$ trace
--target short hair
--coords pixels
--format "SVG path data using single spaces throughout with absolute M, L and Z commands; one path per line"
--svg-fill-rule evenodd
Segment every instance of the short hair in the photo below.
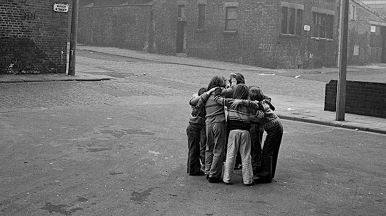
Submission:
M 255 86 L 253 86 L 249 87 L 249 89 L 250 99 L 253 100 L 262 101 L 264 99 L 264 95 L 262 91 L 259 87 Z
M 236 86 L 233 94 L 233 98 L 236 99 L 249 99 L 249 91 L 248 87 L 244 84 L 239 84 L 237 85 Z
M 204 87 L 203 87 L 199 89 L 198 94 L 199 96 L 206 92 L 208 90 Z

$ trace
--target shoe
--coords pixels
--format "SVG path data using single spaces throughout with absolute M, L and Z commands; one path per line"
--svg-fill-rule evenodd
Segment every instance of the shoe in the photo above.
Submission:
M 218 183 L 223 182 L 219 179 L 214 177 L 209 177 L 208 180 L 210 183 Z
M 260 178 L 254 179 L 254 183 L 261 184 L 267 183 L 271 183 L 273 181 L 271 180 L 273 179 L 269 178 L 265 177 L 267 178 L 261 177 Z
M 224 182 L 225 185 L 233 185 L 233 183 L 231 182 Z
M 200 171 L 196 173 L 194 173 L 188 174 L 191 176 L 201 176 L 205 175 L 205 173 L 201 171 Z
M 246 186 L 253 186 L 255 184 L 253 182 L 249 184 L 243 184 Z

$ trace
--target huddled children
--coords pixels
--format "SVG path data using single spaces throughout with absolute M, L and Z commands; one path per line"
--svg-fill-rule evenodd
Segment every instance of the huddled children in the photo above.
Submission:
M 279 150 L 283 134 L 283 128 L 279 118 L 274 112 L 275 108 L 271 103 L 271 99 L 263 94 L 259 88 L 254 86 L 249 87 L 245 85 L 245 79 L 241 73 L 231 74 L 228 87 L 224 77 L 216 76 L 212 78 L 207 88 L 201 88 L 198 93 L 193 96 L 189 103 L 192 107 L 192 112 L 187 130 L 189 151 L 187 169 L 189 175 L 206 175 L 207 180 L 211 183 L 216 183 L 223 182 L 228 185 L 233 183 L 232 177 L 235 167 L 236 159 L 238 154 L 241 161 L 243 185 L 251 186 L 254 183 L 270 183 L 274 177 L 275 173 Z M 262 147 L 263 131 L 266 131 L 267 135 Z M 203 154 L 205 148 L 205 158 Z

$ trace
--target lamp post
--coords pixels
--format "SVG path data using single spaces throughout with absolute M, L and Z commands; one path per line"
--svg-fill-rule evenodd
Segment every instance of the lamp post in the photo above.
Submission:
M 80 0 L 73 0 L 72 3 L 72 15 L 71 24 L 70 43 L 69 63 L 69 66 L 68 75 L 75 76 L 75 55 L 77 38 L 77 34 L 78 16 L 78 1 Z
M 349 4 L 350 0 L 341 0 L 340 5 L 340 19 L 339 52 L 339 57 L 338 61 L 339 65 L 339 77 L 337 87 L 336 110 L 336 121 L 345 121 L 345 113 L 346 91 L 346 84 L 347 62 L 347 57 L 348 35 L 348 20 Z

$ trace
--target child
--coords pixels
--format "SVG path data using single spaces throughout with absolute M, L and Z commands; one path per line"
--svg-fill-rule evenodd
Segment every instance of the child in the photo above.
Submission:
M 248 106 L 244 105 L 240 105 L 235 108 L 230 107 L 233 100 L 234 99 L 242 99 L 246 100 L 249 99 L 249 90 L 247 86 L 243 84 L 239 84 L 234 88 L 233 99 L 227 99 L 219 96 L 215 97 L 215 101 L 220 104 L 228 107 L 228 121 L 227 123 L 230 129 L 229 134 L 227 146 L 227 151 L 224 172 L 223 178 L 223 182 L 227 184 L 232 184 L 232 176 L 236 160 L 237 153 L 240 151 L 241 158 L 242 162 L 242 171 L 243 181 L 244 185 L 251 186 L 253 183 L 253 175 L 251 161 L 251 143 L 249 131 L 250 125 L 249 119 L 251 114 L 251 110 Z
M 201 132 L 205 127 L 205 110 L 201 107 L 197 106 L 197 103 L 200 97 L 206 90 L 206 88 L 202 88 L 198 90 L 198 95 L 193 95 L 192 99 L 189 102 L 192 107 L 192 110 L 189 121 L 189 124 L 187 128 L 188 144 L 188 149 L 189 149 L 187 165 L 187 171 L 191 176 L 204 175 L 204 173 L 201 169 L 200 159 L 200 150 Z
M 270 183 L 274 177 L 276 168 L 279 150 L 283 134 L 283 127 L 278 116 L 274 112 L 275 108 L 270 102 L 270 100 L 267 100 L 262 92 L 259 88 L 250 88 L 250 99 L 257 102 L 259 106 L 263 110 L 257 110 L 256 115 L 260 120 L 260 124 L 267 133 L 266 139 L 265 139 L 261 154 L 262 159 L 261 164 L 261 172 L 256 174 L 259 178 L 254 182 L 261 183 Z
M 221 178 L 223 165 L 224 150 L 226 131 L 225 116 L 224 111 L 224 107 L 214 101 L 216 95 L 219 95 L 221 92 L 221 88 L 225 88 L 225 84 L 223 78 L 218 76 L 214 76 L 210 82 L 207 89 L 215 89 L 215 94 L 210 94 L 210 96 L 206 98 L 205 97 L 201 97 L 199 104 L 199 106 L 204 106 L 206 114 L 205 118 L 206 128 L 206 137 L 207 137 L 205 157 L 205 171 L 207 174 L 207 178 L 210 183 L 217 183 L 221 182 Z M 205 94 L 202 96 L 207 96 L 209 94 Z
M 261 124 L 260 123 L 260 119 L 259 119 L 255 116 L 250 118 L 251 124 L 250 132 L 251 140 L 251 149 L 252 163 L 252 167 L 254 175 L 255 175 L 260 172 L 261 166 L 261 160 L 262 142 L 264 130 Z M 255 95 L 261 93 L 260 88 L 255 86 L 250 86 L 249 89 L 250 97 L 254 99 Z M 263 98 L 271 102 L 271 98 L 263 94 Z

